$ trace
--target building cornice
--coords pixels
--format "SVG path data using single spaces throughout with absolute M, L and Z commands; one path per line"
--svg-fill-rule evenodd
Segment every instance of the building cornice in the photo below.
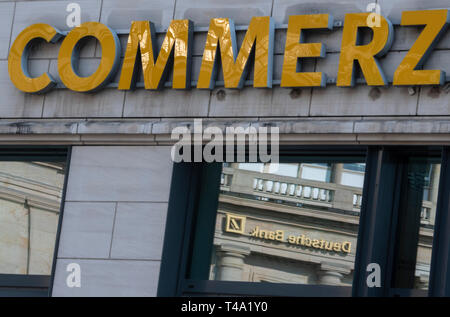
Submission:
M 205 118 L 203 122 L 203 127 L 216 126 L 223 129 L 227 127 L 247 127 L 251 126 L 257 128 L 262 126 L 273 127 L 278 127 L 280 132 L 280 144 L 357 144 L 361 145 L 370 144 L 403 144 L 428 145 L 433 144 L 446 145 L 450 144 L 450 117 L 430 117 L 415 119 L 409 117 L 389 118 L 378 117 L 374 118 L 354 117 L 356 118 L 297 118 L 293 120 L 282 118 L 253 118 L 235 119 L 221 118 L 217 119 Z M 192 127 L 194 118 L 176 119 L 153 119 L 10 119 L 0 119 L 0 144 L 55 144 L 92 145 L 96 144 L 113 145 L 129 144 L 144 145 L 172 145 L 178 140 L 171 140 L 171 131 L 177 127 Z

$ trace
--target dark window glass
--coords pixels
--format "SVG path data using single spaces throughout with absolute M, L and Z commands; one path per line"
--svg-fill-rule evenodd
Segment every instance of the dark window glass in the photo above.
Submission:
M 400 189 L 398 215 L 393 281 L 393 288 L 428 289 L 432 248 L 438 191 L 440 168 L 440 159 L 436 159 L 423 157 L 410 157 L 399 163 L 399 179 Z
M 304 162 L 284 164 L 230 164 L 222 166 L 222 173 L 218 208 L 217 212 L 209 279 L 214 280 L 281 283 L 312 284 L 347 286 L 352 285 L 364 176 L 364 171 L 351 169 L 346 169 L 343 162 L 328 162 L 318 160 L 314 162 Z M 358 163 L 360 167 L 365 165 L 362 161 Z

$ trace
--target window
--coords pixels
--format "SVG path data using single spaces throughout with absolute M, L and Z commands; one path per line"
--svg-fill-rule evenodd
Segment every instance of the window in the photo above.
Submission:
M 254 170 L 246 168 L 245 164 L 232 164 L 228 167 L 223 167 L 221 177 L 233 180 L 220 186 L 213 243 L 212 258 L 209 275 L 209 280 L 256 282 L 287 283 L 298 284 L 352 286 L 362 192 L 360 179 L 350 180 L 343 186 L 340 181 L 346 174 L 343 163 L 338 161 L 327 162 L 322 164 L 317 162 L 327 158 L 318 158 L 314 161 L 305 163 L 299 157 L 299 163 L 281 164 L 274 164 Z M 321 177 L 312 178 L 297 174 L 300 167 L 304 171 L 307 165 L 310 175 L 321 175 L 323 171 L 332 171 L 332 177 L 325 178 Z M 354 161 L 364 161 L 365 157 L 355 157 Z
M 429 157 L 411 156 L 403 157 L 397 154 L 399 174 L 398 181 L 400 185 L 399 194 L 399 201 L 395 252 L 392 287 L 402 289 L 411 289 L 428 290 L 435 219 L 437 199 L 437 190 L 439 182 L 441 162 L 440 157 Z
M 61 215 L 61 204 L 64 192 L 64 186 L 67 167 L 67 150 L 63 148 L 33 149 L 5 148 L 0 150 L 0 295 L 48 295 L 52 275 L 56 243 Z
M 166 230 L 158 294 L 165 296 L 181 295 L 320 296 L 420 296 L 450 294 L 450 276 L 446 275 L 450 240 L 450 202 L 449 147 L 396 147 L 371 146 L 367 147 L 285 147 L 280 150 L 280 163 L 278 168 L 269 164 L 214 163 L 210 164 L 175 164 Z M 375 262 L 379 268 L 379 287 L 368 287 L 368 267 Z

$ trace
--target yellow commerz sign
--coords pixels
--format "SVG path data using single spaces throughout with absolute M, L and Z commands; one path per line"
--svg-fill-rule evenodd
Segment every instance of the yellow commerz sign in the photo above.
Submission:
M 31 77 L 27 68 L 28 51 L 32 42 L 37 39 L 43 39 L 51 44 L 61 42 L 58 57 L 58 72 L 62 82 L 68 89 L 79 92 L 97 91 L 110 82 L 121 68 L 118 90 L 134 89 L 138 71 L 142 72 L 145 89 L 154 90 L 163 88 L 170 65 L 173 72 L 172 89 L 191 89 L 191 56 L 193 41 L 193 23 L 188 20 L 172 20 L 158 54 L 155 50 L 155 29 L 150 21 L 132 21 L 123 62 L 120 66 L 121 46 L 116 32 L 107 26 L 97 22 L 86 22 L 73 29 L 66 35 L 51 25 L 40 23 L 29 26 L 18 35 L 11 47 L 8 62 L 9 75 L 14 85 L 23 92 L 40 93 L 48 91 L 57 84 L 48 72 L 36 77 Z M 250 56 L 254 55 L 254 73 L 253 88 L 272 87 L 273 55 L 275 36 L 274 21 L 269 17 L 252 17 L 239 51 L 236 42 L 236 33 L 233 21 L 227 18 L 211 19 L 205 43 L 201 65 L 196 85 L 197 89 L 213 89 L 216 83 L 219 61 L 222 69 L 225 88 L 242 88 L 247 77 Z M 378 26 L 368 23 L 370 13 L 350 13 L 345 15 L 338 71 L 336 75 L 338 87 L 349 87 L 355 85 L 355 67 L 358 62 L 368 86 L 385 86 L 388 82 L 378 62 L 378 58 L 386 54 L 391 48 L 394 38 L 393 25 L 387 18 L 380 16 Z M 424 26 L 423 30 L 394 73 L 393 85 L 437 85 L 445 83 L 445 73 L 441 70 L 422 70 L 423 64 L 446 29 L 450 21 L 449 9 L 436 10 L 408 11 L 402 13 L 401 26 Z M 313 29 L 333 29 L 333 18 L 330 14 L 290 15 L 287 30 L 284 57 L 281 75 L 281 87 L 326 87 L 327 74 L 320 72 L 302 72 L 299 66 L 303 58 L 326 58 L 326 49 L 323 43 L 305 43 L 302 31 Z M 100 64 L 93 74 L 84 78 L 76 72 L 80 40 L 87 37 L 94 37 L 100 42 L 102 54 Z M 358 34 L 361 28 L 370 28 L 373 32 L 372 40 L 366 44 L 361 43 Z

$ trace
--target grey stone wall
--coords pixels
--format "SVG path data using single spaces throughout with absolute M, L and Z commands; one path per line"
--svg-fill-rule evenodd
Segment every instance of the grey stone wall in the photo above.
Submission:
M 158 282 L 172 167 L 172 162 L 168 159 L 170 149 L 166 147 L 119 146 L 109 147 L 96 146 L 90 147 L 73 147 L 61 233 L 54 285 L 53 296 L 155 296 Z M 81 268 L 81 288 L 67 288 L 66 279 L 69 274 L 66 270 L 68 263 L 78 263 Z
M 449 87 L 379 88 L 362 85 L 347 89 L 334 87 L 338 63 L 342 29 L 338 27 L 332 32 L 310 32 L 307 36 L 308 43 L 319 41 L 327 44 L 328 58 L 305 62 L 304 71 L 313 70 L 326 72 L 330 78 L 327 89 L 286 89 L 282 88 L 230 90 L 219 87 L 211 91 L 193 89 L 189 91 L 176 91 L 169 89 L 153 92 L 140 89 L 124 92 L 111 87 L 94 94 L 81 94 L 62 89 L 56 89 L 44 95 L 31 95 L 20 92 L 10 82 L 7 70 L 8 49 L 18 33 L 31 23 L 45 22 L 67 31 L 65 6 L 71 1 L 48 1 L 0 1 L 0 141 L 17 143 L 44 142 L 82 144 L 93 142 L 97 144 L 131 142 L 145 144 L 171 141 L 167 136 L 167 127 L 192 118 L 205 118 L 211 121 L 219 120 L 225 124 L 250 123 L 279 125 L 284 128 L 287 119 L 294 126 L 282 140 L 300 142 L 332 142 L 342 138 L 349 143 L 429 142 L 434 140 L 449 141 L 447 125 L 450 108 Z M 190 18 L 198 28 L 208 26 L 209 18 L 224 16 L 233 18 L 237 25 L 248 25 L 252 16 L 271 15 L 278 25 L 286 24 L 289 15 L 313 13 L 330 13 L 339 21 L 349 12 L 364 11 L 370 0 L 341 1 L 257 0 L 246 2 L 238 1 L 200 0 L 140 0 L 133 3 L 115 0 L 81 0 L 82 21 L 100 21 L 117 30 L 127 30 L 133 19 L 151 19 L 159 30 L 164 30 L 173 18 Z M 392 79 L 394 71 L 418 36 L 421 28 L 409 27 L 396 27 L 396 39 L 392 51 L 381 59 L 381 64 L 388 78 Z M 378 0 L 384 14 L 395 23 L 399 23 L 402 10 L 408 10 L 450 7 L 447 0 Z M 59 80 L 56 69 L 59 44 L 55 45 L 44 43 L 33 49 L 29 62 L 31 74 L 37 75 L 47 70 Z M 439 68 L 450 74 L 450 37 L 448 31 L 424 67 L 432 69 Z M 95 41 L 91 41 L 81 51 L 80 73 L 88 75 L 98 65 L 101 49 Z M 277 30 L 274 64 L 274 81 L 280 80 L 284 48 L 285 30 Z M 194 39 L 193 80 L 197 80 L 206 32 L 197 32 Z M 121 40 L 124 45 L 128 36 L 120 35 Z M 237 38 L 242 40 L 244 33 L 240 32 Z M 165 34 L 159 34 L 160 43 Z

